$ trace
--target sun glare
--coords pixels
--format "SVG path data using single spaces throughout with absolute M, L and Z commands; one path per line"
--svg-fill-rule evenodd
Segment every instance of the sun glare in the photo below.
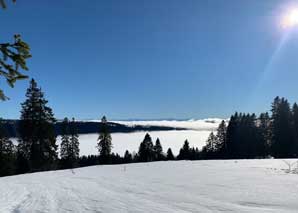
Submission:
M 286 28 L 298 27 L 298 8 L 294 9 L 293 9 L 288 12 L 284 17 L 282 21 L 282 25 L 285 29 Z

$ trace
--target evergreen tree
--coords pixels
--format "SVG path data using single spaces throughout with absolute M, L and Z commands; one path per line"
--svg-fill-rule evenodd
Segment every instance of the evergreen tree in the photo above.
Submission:
M 100 157 L 102 163 L 109 163 L 110 161 L 111 152 L 112 146 L 112 138 L 110 132 L 109 134 L 108 125 L 107 119 L 104 115 L 103 118 L 101 120 L 101 127 L 99 133 L 98 142 L 97 146 Z
M 60 155 L 62 163 L 62 168 L 66 168 L 68 167 L 67 163 L 68 164 L 67 160 L 68 160 L 70 143 L 69 134 L 69 122 L 68 118 L 64 118 L 64 119 L 61 126 L 61 140 L 60 151 Z
M 272 105 L 272 152 L 275 158 L 276 157 L 291 157 L 295 156 L 295 144 L 293 138 L 292 132 L 291 118 L 292 118 L 289 104 L 287 100 L 283 98 L 276 97 Z
M 153 143 L 150 135 L 147 133 L 143 141 L 140 145 L 139 149 L 138 156 L 140 162 L 148 162 L 153 160 L 154 158 L 154 154 Z
M 126 150 L 124 155 L 123 162 L 126 163 L 131 163 L 132 161 L 132 154 L 130 154 L 128 150 Z
M 172 152 L 171 148 L 168 148 L 167 153 L 167 158 L 165 159 L 170 160 L 175 160 L 175 158 Z
M 62 124 L 61 133 L 61 155 L 62 167 L 65 168 L 73 168 L 77 166 L 78 166 L 79 156 L 79 142 L 77 130 L 74 118 L 73 118 L 71 123 L 70 124 L 67 118 L 65 118 Z
M 264 113 L 261 113 L 258 120 L 259 120 L 259 125 L 258 125 L 260 137 L 260 142 L 261 146 L 262 146 L 260 151 L 263 152 L 263 156 L 269 155 L 270 153 L 271 139 L 271 119 L 268 112 Z
M 256 124 L 256 118 L 255 114 L 241 114 L 235 113 L 231 118 L 227 130 L 227 155 L 225 155 L 229 158 L 252 158 L 259 157 L 264 155 L 264 144 L 261 142 L 258 128 Z
M 71 155 L 70 156 L 70 160 L 72 165 L 70 166 L 75 167 L 79 164 L 78 163 L 80 150 L 79 147 L 79 139 L 78 130 L 76 126 L 75 119 L 73 118 L 71 123 L 70 124 L 70 150 Z
M 227 128 L 226 124 L 224 120 L 222 120 L 222 121 L 219 125 L 217 129 L 216 140 L 214 144 L 215 153 L 216 152 L 218 157 L 223 156 L 223 155 L 226 151 L 227 148 L 226 141 Z
M 190 158 L 190 149 L 188 140 L 185 140 L 185 141 L 182 148 L 181 148 L 178 156 L 176 157 L 180 160 L 189 160 Z
M 156 142 L 153 148 L 155 157 L 154 157 L 156 161 L 164 160 L 163 148 L 162 148 L 159 138 L 157 138 Z
M 15 147 L 12 142 L 13 141 L 9 140 L 8 136 L 3 124 L 3 120 L 1 118 L 0 121 L 0 176 L 2 176 L 11 175 L 15 173 Z
M 226 141 L 227 149 L 225 154 L 227 158 L 231 158 L 235 157 L 236 153 L 236 147 L 237 143 L 236 138 L 237 122 L 238 120 L 238 113 L 236 112 L 235 114 L 230 117 L 229 123 L 227 129 Z
M 293 153 L 296 158 L 298 155 L 298 107 L 297 103 L 294 103 L 293 107 L 292 108 L 292 125 L 293 137 L 294 149 L 294 153 Z
M 216 141 L 217 143 L 217 138 L 213 132 L 211 132 L 207 140 L 206 145 L 206 149 L 207 153 L 214 153 L 216 149 L 215 150 Z
M 44 97 L 44 95 L 40 88 L 37 87 L 37 84 L 34 79 L 32 79 L 26 93 L 26 99 L 22 106 L 20 122 L 19 127 L 19 136 L 18 155 L 18 159 L 27 161 L 29 166 L 30 171 L 34 171 L 47 170 L 55 168 L 56 164 L 57 156 L 57 150 L 55 130 L 54 127 L 55 119 L 51 108 L 47 106 L 48 101 Z M 23 167 L 27 163 L 23 162 Z

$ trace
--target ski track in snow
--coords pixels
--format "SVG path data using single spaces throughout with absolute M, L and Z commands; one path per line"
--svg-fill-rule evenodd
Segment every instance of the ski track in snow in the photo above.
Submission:
M 118 212 L 230 212 L 298 212 L 298 174 L 286 174 L 287 165 L 281 160 L 267 159 L 269 160 L 241 160 L 211 161 L 186 161 L 164 162 L 142 163 L 122 165 L 97 166 L 67 170 L 44 172 L 0 178 L 0 213 L 10 212 L 14 213 L 31 212 Z

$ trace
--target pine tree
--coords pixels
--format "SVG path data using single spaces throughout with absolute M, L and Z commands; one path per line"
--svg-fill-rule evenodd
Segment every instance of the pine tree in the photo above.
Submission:
M 207 140 L 206 145 L 206 149 L 207 153 L 214 153 L 216 149 L 215 150 L 215 145 L 217 141 L 217 138 L 213 132 L 211 132 Z
M 79 139 L 78 130 L 76 126 L 75 120 L 76 119 L 72 118 L 72 122 L 70 124 L 70 157 L 71 165 L 72 167 L 76 167 L 78 164 L 80 150 L 79 147 Z
M 153 148 L 155 157 L 154 157 L 156 161 L 164 160 L 163 148 L 162 148 L 159 138 L 157 138 L 156 142 Z
M 189 160 L 190 158 L 190 149 L 188 140 L 185 140 L 185 141 L 182 148 L 181 148 L 178 156 L 176 157 L 180 160 Z
M 77 166 L 78 166 L 79 156 L 79 142 L 77 130 L 74 118 L 73 118 L 71 123 L 69 123 L 69 119 L 65 118 L 62 124 L 61 131 L 61 150 L 60 157 L 61 155 L 62 168 L 73 168 Z
M 294 104 L 292 108 L 292 128 L 293 134 L 294 150 L 295 150 L 294 152 L 294 156 L 297 157 L 298 155 L 298 107 L 297 103 L 294 103 Z
M 57 152 L 56 137 L 55 133 L 54 124 L 56 122 L 51 108 L 47 106 L 48 101 L 44 97 L 44 95 L 40 88 L 37 87 L 37 84 L 34 79 L 32 79 L 26 93 L 26 99 L 22 106 L 20 122 L 19 129 L 19 136 L 18 155 L 18 159 L 22 159 L 28 161 L 29 169 L 33 171 L 47 170 L 55 168 L 57 159 Z
M 126 163 L 131 163 L 132 161 L 132 154 L 130 154 L 128 150 L 126 150 L 124 156 L 123 160 L 125 164 Z
M 154 158 L 154 153 L 153 144 L 151 136 L 147 133 L 143 141 L 140 145 L 138 155 L 140 163 L 141 162 L 148 162 L 153 160 Z
M 112 138 L 109 132 L 108 128 L 108 124 L 107 120 L 105 116 L 103 116 L 103 117 L 101 120 L 101 125 L 99 133 L 98 142 L 97 146 L 100 157 L 102 163 L 109 163 L 110 161 L 112 145 Z
M 3 120 L 1 118 L 0 121 L 0 176 L 2 176 L 11 175 L 15 173 L 15 147 L 12 142 L 13 141 L 9 140 L 8 136 L 3 124 Z
M 270 153 L 270 149 L 272 137 L 271 130 L 271 119 L 268 112 L 264 113 L 261 113 L 258 120 L 259 120 L 259 124 L 258 126 L 260 137 L 260 143 L 263 148 L 263 156 L 269 155 Z
M 61 159 L 63 166 L 62 164 L 62 168 L 67 168 L 67 160 L 69 155 L 68 151 L 69 151 L 70 142 L 69 137 L 69 122 L 68 118 L 64 118 L 64 119 L 61 126 L 61 137 L 60 154 Z
M 175 158 L 172 152 L 171 148 L 168 148 L 167 153 L 167 158 L 165 159 L 170 160 L 175 160 Z
M 222 121 L 219 125 L 217 129 L 216 140 L 214 144 L 214 145 L 215 153 L 216 151 L 218 157 L 223 156 L 223 155 L 226 151 L 226 140 L 227 128 L 226 124 L 224 120 L 222 120 Z
M 227 148 L 226 146 L 226 151 L 225 156 L 228 158 L 235 158 L 235 157 L 237 153 L 237 142 L 238 142 L 236 137 L 237 133 L 238 125 L 238 113 L 236 112 L 235 114 L 230 117 L 229 123 L 227 129 L 226 142 Z
M 292 132 L 291 118 L 292 118 L 289 104 L 287 100 L 283 98 L 276 97 L 272 105 L 272 147 L 271 145 L 273 155 L 276 157 L 293 157 L 295 154 L 295 144 L 293 138 Z

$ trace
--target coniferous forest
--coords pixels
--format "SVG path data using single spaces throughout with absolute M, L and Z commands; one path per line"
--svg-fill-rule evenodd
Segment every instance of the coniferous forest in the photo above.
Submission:
M 93 142 L 98 150 L 98 155 L 80 156 L 78 129 L 74 118 L 71 119 L 65 118 L 60 126 L 61 140 L 60 151 L 58 154 L 58 147 L 56 143 L 56 134 L 54 125 L 57 121 L 51 108 L 50 108 L 42 90 L 34 79 L 32 79 L 26 93 L 26 99 L 21 105 L 21 114 L 17 129 L 18 144 L 14 145 L 10 139 L 4 124 L 4 120 L 0 119 L 0 176 L 4 176 L 24 173 L 81 167 L 102 164 L 115 164 L 145 162 L 168 160 L 197 160 L 220 159 L 242 159 L 265 158 L 273 157 L 276 158 L 293 158 L 298 156 L 298 105 L 295 103 L 291 106 L 287 99 L 278 97 L 274 99 L 269 112 L 264 112 L 257 116 L 256 114 L 236 113 L 232 115 L 228 121 L 223 120 L 218 127 L 216 131 L 210 133 L 205 146 L 200 150 L 196 147 L 190 147 L 187 138 L 176 157 L 170 148 L 164 152 L 162 146 L 162 142 L 158 138 L 154 143 L 149 133 L 145 134 L 144 139 L 139 145 L 139 149 L 137 153 L 131 153 L 127 149 L 122 157 L 117 153 L 112 152 L 113 147 L 111 134 L 109 128 L 107 119 L 104 115 L 98 126 L 98 140 Z

